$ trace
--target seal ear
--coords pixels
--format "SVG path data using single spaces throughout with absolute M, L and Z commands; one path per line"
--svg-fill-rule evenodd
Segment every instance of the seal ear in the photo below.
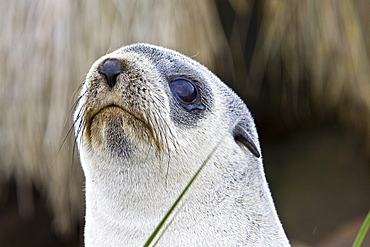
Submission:
M 234 127 L 233 134 L 235 140 L 240 142 L 244 145 L 258 158 L 260 158 L 260 153 L 257 148 L 252 139 L 248 134 L 246 130 L 242 127 L 242 123 L 240 122 Z

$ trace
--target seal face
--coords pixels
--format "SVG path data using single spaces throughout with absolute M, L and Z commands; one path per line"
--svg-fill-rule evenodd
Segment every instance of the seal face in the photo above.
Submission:
M 185 63 L 178 53 L 171 57 L 153 48 L 146 49 L 144 54 L 140 46 L 135 46 L 135 52 L 131 51 L 134 47 L 128 47 L 113 54 L 99 59 L 93 66 L 87 77 L 83 90 L 79 109 L 76 115 L 77 131 L 77 138 L 82 138 L 91 149 L 100 152 L 111 150 L 111 154 L 122 156 L 127 156 L 134 150 L 138 150 L 137 142 L 147 142 L 148 146 L 152 145 L 159 149 L 166 148 L 171 135 L 171 129 L 167 126 L 169 121 L 184 128 L 195 126 L 212 108 L 212 95 L 208 85 L 204 83 L 206 79 L 202 73 L 194 73 L 194 64 Z M 156 67 L 153 66 L 153 56 L 155 56 Z
M 187 192 L 179 207 L 158 240 L 159 245 L 170 246 L 178 245 L 185 246 L 223 245 L 264 246 L 287 246 L 288 242 L 277 216 L 264 175 L 257 134 L 252 117 L 242 100 L 204 66 L 177 52 L 160 47 L 144 44 L 134 44 L 120 49 L 97 60 L 92 66 L 83 85 L 74 116 L 76 139 L 82 166 L 86 179 L 86 211 L 85 246 L 142 246 L 184 189 L 215 146 L 219 147 Z

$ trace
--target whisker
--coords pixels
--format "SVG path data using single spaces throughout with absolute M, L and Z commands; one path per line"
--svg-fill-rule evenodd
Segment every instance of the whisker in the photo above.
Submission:
M 79 102 L 84 96 L 86 92 L 85 93 L 79 96 L 71 108 L 68 113 L 68 117 L 66 118 L 64 126 L 65 126 L 68 120 L 70 115 L 71 115 L 73 110 L 77 107 L 77 105 Z M 75 124 L 79 118 L 80 117 L 77 117 L 75 121 L 74 119 L 72 126 L 69 129 L 60 146 L 58 152 L 58 154 L 60 150 L 64 144 L 66 140 L 71 133 L 75 125 Z M 79 116 L 80 114 L 77 115 Z
M 84 113 L 86 109 L 86 103 L 84 103 L 81 107 L 81 108 L 77 114 L 76 119 L 73 125 L 75 127 L 76 127 L 75 125 L 77 121 L 79 121 L 79 125 L 76 132 L 76 140 L 79 136 L 81 131 L 81 127 L 85 125 L 85 122 L 81 120 L 82 115 L 83 111 Z
M 83 133 L 85 127 L 85 123 L 84 121 L 80 121 L 79 125 L 76 132 L 76 140 L 80 138 L 81 138 L 81 133 Z
M 78 116 L 74 122 L 73 120 L 73 123 L 71 127 L 69 127 L 67 133 L 63 139 L 60 145 L 56 154 L 57 157 L 60 153 L 68 138 L 69 137 L 70 137 L 72 132 L 73 132 L 74 127 L 79 118 Z M 68 121 L 70 118 L 72 112 L 75 108 L 81 99 L 85 94 L 84 92 L 84 94 L 79 96 L 76 101 L 71 108 L 68 113 L 68 115 L 65 120 L 64 126 L 66 126 Z M 72 158 L 73 160 L 73 155 Z M 53 163 L 55 163 L 54 161 Z
M 70 127 L 66 137 L 65 138 L 62 144 L 63 146 L 63 144 L 67 138 L 73 131 L 75 127 L 77 122 L 80 121 L 78 130 L 79 128 L 80 129 L 81 123 L 84 121 L 81 121 L 82 113 L 85 109 L 86 107 L 86 103 L 84 103 L 79 110 L 74 121 L 73 122 L 71 127 Z M 73 143 L 71 160 L 71 164 L 72 164 L 70 173 L 71 171 L 72 173 L 72 167 L 73 167 L 75 163 L 74 162 L 75 152 L 77 145 L 77 139 L 79 136 L 80 131 L 79 129 L 75 134 L 75 136 L 73 139 Z M 86 92 L 83 93 L 83 94 L 79 96 L 73 105 L 69 114 L 71 115 L 72 114 L 72 110 L 76 110 L 75 109 L 82 98 L 85 96 Z M 81 88 L 82 84 L 81 86 L 78 88 Z
M 170 148 L 168 140 L 168 136 L 165 134 L 164 135 L 165 141 L 166 141 L 168 157 L 166 173 L 166 182 L 167 180 L 168 175 L 169 171 L 169 168 L 171 160 L 171 155 Z M 166 125 L 167 129 L 165 132 L 162 128 L 162 133 L 165 133 L 169 132 L 171 136 L 170 139 L 174 139 L 171 137 L 173 136 L 170 128 L 167 122 L 162 118 L 163 121 L 162 121 L 165 127 Z

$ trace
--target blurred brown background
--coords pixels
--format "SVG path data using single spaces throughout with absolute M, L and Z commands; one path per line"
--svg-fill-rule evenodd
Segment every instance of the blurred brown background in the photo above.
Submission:
M 12 1 L 0 0 L 0 62 L 0 209 L 0 246 L 82 246 L 83 210 L 83 177 L 74 145 L 71 116 L 80 85 L 92 63 L 100 56 L 130 43 L 145 42 L 160 45 L 177 50 L 205 64 L 244 99 L 255 117 L 263 152 L 266 173 L 282 222 L 293 246 L 350 246 L 370 206 L 370 67 L 369 63 L 370 41 L 370 3 L 366 0 L 347 1 L 293 0 L 289 1 L 277 0 L 183 0 L 163 1 L 139 0 L 135 1 L 71 0 L 62 1 L 42 0 L 22 0 Z

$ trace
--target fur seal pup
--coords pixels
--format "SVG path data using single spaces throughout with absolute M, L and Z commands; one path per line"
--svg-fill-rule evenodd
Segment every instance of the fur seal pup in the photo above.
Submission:
M 171 207 L 210 153 L 214 152 L 180 202 L 172 217 L 161 230 L 157 245 L 162 246 L 290 246 L 277 215 L 264 173 L 257 133 L 252 117 L 246 106 L 238 96 L 206 68 L 193 60 L 175 51 L 147 44 L 134 44 L 120 49 L 97 60 L 92 66 L 83 85 L 74 116 L 76 141 L 82 166 L 86 180 L 86 203 L 85 246 L 142 246 Z

